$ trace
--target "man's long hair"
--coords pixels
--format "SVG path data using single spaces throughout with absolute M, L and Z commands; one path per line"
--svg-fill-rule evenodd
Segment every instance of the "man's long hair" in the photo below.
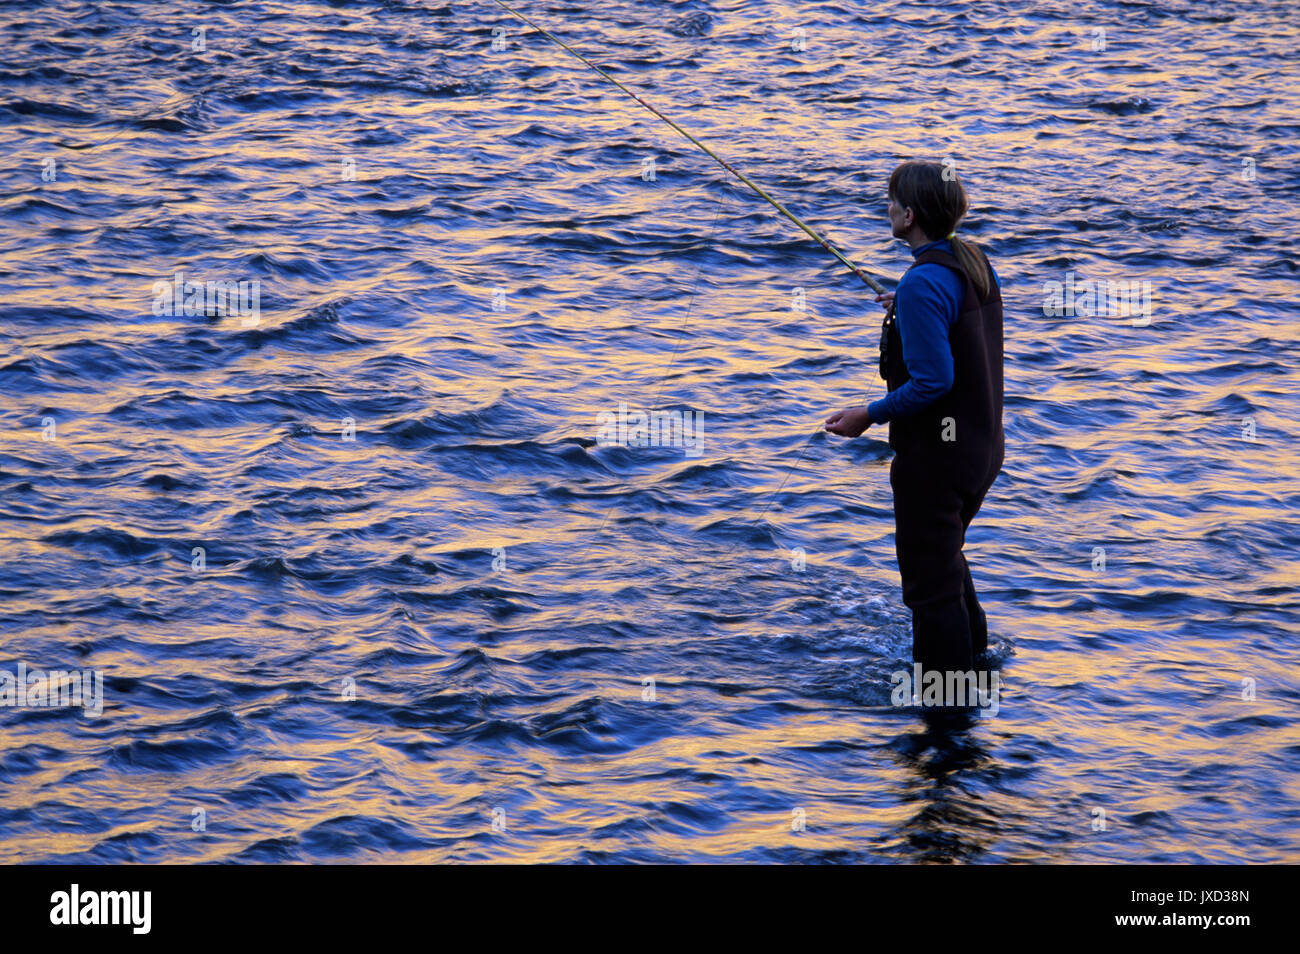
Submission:
M 953 231 L 969 209 L 965 190 L 955 170 L 950 168 L 945 177 L 945 167 L 935 162 L 912 160 L 901 164 L 893 170 L 889 180 L 889 194 L 900 206 L 912 208 L 917 225 L 931 241 L 947 238 Z M 981 300 L 988 296 L 992 279 L 984 252 L 974 243 L 957 236 L 949 240 L 955 257 L 975 286 Z

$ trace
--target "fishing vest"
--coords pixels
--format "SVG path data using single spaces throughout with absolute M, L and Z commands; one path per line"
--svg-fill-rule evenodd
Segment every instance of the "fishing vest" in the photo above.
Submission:
M 935 248 L 920 254 L 911 267 L 934 262 L 957 272 L 964 282 L 964 292 L 957 319 L 948 330 L 953 357 L 954 375 L 952 390 L 914 415 L 897 418 L 889 422 L 889 442 L 899 457 L 921 464 L 927 471 L 955 478 L 959 488 L 972 492 L 986 490 L 999 473 L 1004 458 L 1003 409 L 1003 304 L 997 283 L 992 281 L 988 297 L 981 301 L 973 283 L 951 253 Z M 891 304 L 882 327 L 881 372 L 891 392 L 911 379 L 903 359 L 902 344 Z

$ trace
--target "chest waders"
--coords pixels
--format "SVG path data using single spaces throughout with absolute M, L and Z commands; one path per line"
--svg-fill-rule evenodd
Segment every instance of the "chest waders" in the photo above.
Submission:
M 917 414 L 889 423 L 889 443 L 896 452 L 890 467 L 896 527 L 896 546 L 904 602 L 912 612 L 914 660 L 924 671 L 972 672 L 975 656 L 987 648 L 987 626 L 962 549 L 966 530 L 1003 465 L 1003 315 L 1000 291 L 992 281 L 988 297 L 982 300 L 952 253 L 933 248 L 918 257 L 912 267 L 933 262 L 954 270 L 963 279 L 964 291 L 958 317 L 948 333 L 955 368 L 952 390 Z M 881 332 L 881 371 L 890 392 L 902 386 L 910 377 L 903 362 L 902 343 L 891 306 Z

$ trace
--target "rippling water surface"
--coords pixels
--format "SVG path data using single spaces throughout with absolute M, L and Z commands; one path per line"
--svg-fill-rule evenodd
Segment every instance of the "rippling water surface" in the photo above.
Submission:
M 1297 275 L 1300 19 L 1292 2 L 809 3 L 520 0 L 523 8 L 686 125 L 891 282 L 911 260 L 884 223 L 884 179 L 904 157 L 953 158 L 975 202 L 963 231 L 990 249 L 1007 298 L 1007 460 L 966 545 L 1003 661 L 1001 711 L 942 739 L 890 707 L 888 675 L 911 660 L 907 612 L 900 602 L 884 431 L 850 442 L 815 433 L 828 411 L 877 398 L 878 305 L 838 263 L 653 116 L 487 0 L 466 3 L 8 4 L 0 13 L 0 288 L 1 667 L 94 668 L 105 675 L 102 716 L 65 708 L 0 708 L 0 861 L 1300 861 L 1300 527 Z M 596 417 L 620 404 L 702 411 L 704 452 L 596 446 Z M 1151 282 L 1151 321 L 1043 315 L 1043 283 L 1076 278 Z M 153 285 L 180 272 L 190 279 L 260 282 L 260 317 L 155 313 Z

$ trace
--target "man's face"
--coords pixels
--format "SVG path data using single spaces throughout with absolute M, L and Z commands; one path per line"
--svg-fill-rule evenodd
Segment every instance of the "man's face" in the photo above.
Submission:
M 888 203 L 888 215 L 891 223 L 892 233 L 895 238 L 903 238 L 913 222 L 913 214 L 910 208 L 905 208 L 899 205 L 891 194 Z

